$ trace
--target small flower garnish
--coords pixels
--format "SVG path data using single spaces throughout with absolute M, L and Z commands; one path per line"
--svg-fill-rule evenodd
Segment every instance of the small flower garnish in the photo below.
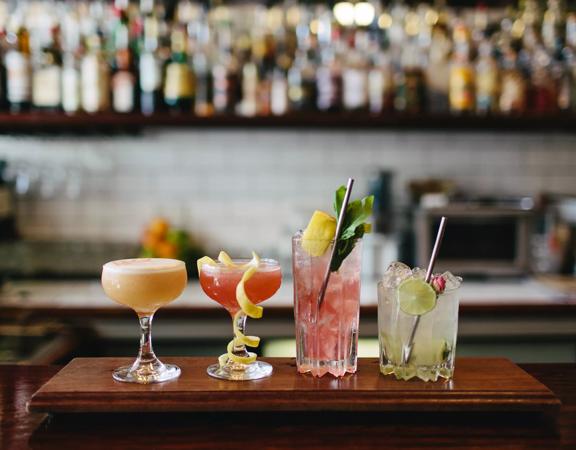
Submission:
M 432 277 L 430 283 L 435 292 L 439 295 L 443 293 L 445 289 L 446 285 L 446 281 L 442 275 L 437 275 Z

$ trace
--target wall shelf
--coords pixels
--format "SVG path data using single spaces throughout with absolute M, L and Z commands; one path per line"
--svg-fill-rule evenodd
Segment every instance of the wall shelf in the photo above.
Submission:
M 273 128 L 288 129 L 293 128 L 354 130 L 352 129 L 431 131 L 457 132 L 466 131 L 482 132 L 486 131 L 531 133 L 554 132 L 576 133 L 576 115 L 551 115 L 499 116 L 484 117 L 441 115 L 406 115 L 398 114 L 376 115 L 365 113 L 317 113 L 293 114 L 284 116 L 244 117 L 230 115 L 226 116 L 200 117 L 189 115 L 174 115 L 166 113 L 147 116 L 136 113 L 130 114 L 101 113 L 92 115 L 83 113 L 72 115 L 53 113 L 30 112 L 18 114 L 0 113 L 0 133 L 16 133 L 55 132 L 64 133 L 115 131 L 136 132 L 146 128 L 156 127 L 203 128 Z

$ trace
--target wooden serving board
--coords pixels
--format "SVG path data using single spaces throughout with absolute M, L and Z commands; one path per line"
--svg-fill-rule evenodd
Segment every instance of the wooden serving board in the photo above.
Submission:
M 175 363 L 182 368 L 180 379 L 159 384 L 142 385 L 115 382 L 111 375 L 114 368 L 133 362 L 127 358 L 75 358 L 34 394 L 28 406 L 31 411 L 62 413 L 81 412 L 175 412 L 210 411 L 308 411 L 313 410 L 336 411 L 536 411 L 555 412 L 561 403 L 548 388 L 507 359 L 487 358 L 461 358 L 457 360 L 454 380 L 447 382 L 427 383 L 419 380 L 401 381 L 380 374 L 377 359 L 359 359 L 358 373 L 337 379 L 327 375 L 319 379 L 297 373 L 295 362 L 292 358 L 263 358 L 275 367 L 271 377 L 255 381 L 235 382 L 213 379 L 206 374 L 206 368 L 217 360 L 213 357 L 190 358 L 165 358 L 165 362 Z

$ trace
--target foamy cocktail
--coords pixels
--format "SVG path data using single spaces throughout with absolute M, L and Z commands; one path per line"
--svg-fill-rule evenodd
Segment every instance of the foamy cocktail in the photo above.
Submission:
M 174 365 L 162 363 L 153 352 L 151 337 L 151 326 L 154 313 L 163 306 L 175 300 L 180 296 L 187 284 L 187 274 L 184 262 L 179 260 L 158 258 L 136 258 L 108 262 L 103 266 L 102 275 L 102 286 L 107 296 L 117 302 L 133 309 L 138 315 L 141 328 L 141 338 L 139 355 L 134 363 L 130 366 L 120 367 L 113 372 L 113 376 L 117 381 L 130 382 L 145 384 L 166 381 L 176 378 L 180 375 L 180 369 Z

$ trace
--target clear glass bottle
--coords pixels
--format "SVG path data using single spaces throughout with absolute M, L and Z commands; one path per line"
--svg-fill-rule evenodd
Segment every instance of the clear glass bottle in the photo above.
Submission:
M 62 97 L 61 91 L 62 81 L 62 56 L 59 44 L 59 30 L 57 26 L 50 28 L 45 28 L 41 29 L 42 33 L 40 46 L 39 50 L 33 59 L 32 94 L 32 102 L 34 109 L 45 111 L 56 112 L 60 110 Z

